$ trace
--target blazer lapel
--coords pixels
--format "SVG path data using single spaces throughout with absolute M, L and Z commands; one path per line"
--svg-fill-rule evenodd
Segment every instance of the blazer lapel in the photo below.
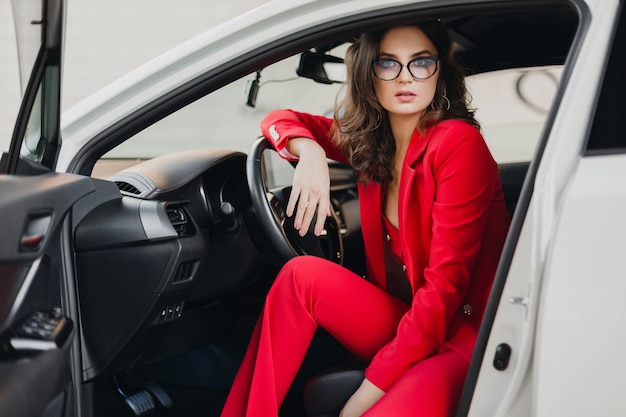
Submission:
M 428 219 L 422 218 L 431 211 L 424 207 L 424 203 L 428 204 L 429 192 L 425 189 L 419 189 L 429 182 L 430 174 L 425 171 L 424 156 L 427 149 L 429 134 L 422 136 L 416 129 L 415 131 L 405 157 L 400 180 L 398 210 L 401 241 L 404 257 L 404 262 L 407 268 L 407 273 L 414 292 L 416 287 L 420 285 L 421 276 L 416 276 L 416 272 L 421 270 L 420 266 L 425 261 L 417 258 L 417 253 L 425 253 L 430 248 L 424 248 L 428 243 L 429 230 L 424 230 L 424 226 L 429 224 Z M 427 250 L 412 251 L 411 248 L 423 248 Z
M 414 281 L 420 277 L 413 276 L 416 270 L 420 270 L 416 263 L 421 261 L 416 259 L 415 251 L 410 252 L 410 248 L 422 247 L 424 238 L 422 229 L 424 212 L 421 207 L 420 194 L 417 189 L 424 175 L 422 160 L 427 147 L 428 135 L 422 136 L 416 130 L 406 155 L 400 180 L 399 199 L 399 227 L 401 232 L 402 246 L 410 282 L 413 288 L 417 288 Z M 361 221 L 363 237 L 367 259 L 368 279 L 383 289 L 387 289 L 383 247 L 382 210 L 382 189 L 380 185 L 371 182 L 367 184 L 359 184 L 359 193 L 361 212 Z

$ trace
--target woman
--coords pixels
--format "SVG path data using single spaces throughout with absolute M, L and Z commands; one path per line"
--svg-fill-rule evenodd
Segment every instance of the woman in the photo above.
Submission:
M 328 158 L 352 164 L 358 176 L 362 229 L 366 254 L 367 280 L 322 258 L 303 256 L 288 261 L 276 278 L 221 416 L 276 416 L 318 326 L 325 329 L 367 365 L 364 382 L 344 406 L 340 416 L 448 416 L 454 414 L 509 223 L 496 165 L 480 133 L 479 126 L 468 106 L 463 76 L 454 61 L 449 34 L 441 22 L 431 21 L 414 26 L 396 27 L 380 33 L 365 34 L 349 48 L 346 58 L 348 74 L 345 97 L 340 105 L 342 121 L 285 110 L 270 113 L 262 123 L 263 132 L 284 158 L 299 159 L 287 211 L 303 236 L 317 213 L 314 231 L 319 235 L 330 209 Z

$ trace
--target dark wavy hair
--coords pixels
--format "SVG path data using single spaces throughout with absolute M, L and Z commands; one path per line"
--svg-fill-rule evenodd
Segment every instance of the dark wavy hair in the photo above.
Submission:
M 388 29 L 381 31 L 362 34 L 349 48 L 346 55 L 347 77 L 344 87 L 344 96 L 335 106 L 335 139 L 354 168 L 360 181 L 367 182 L 371 180 L 383 184 L 393 180 L 393 165 L 392 160 L 395 153 L 395 142 L 393 138 L 387 112 L 381 105 L 376 96 L 374 75 L 370 63 L 380 55 L 380 43 Z M 470 98 L 465 85 L 464 74 L 454 58 L 452 43 L 447 27 L 437 19 L 415 24 L 427 36 L 437 49 L 439 60 L 439 76 L 433 101 L 421 118 L 417 129 L 423 134 L 430 127 L 445 119 L 462 119 L 479 129 L 479 124 L 474 117 L 474 111 L 469 108 Z

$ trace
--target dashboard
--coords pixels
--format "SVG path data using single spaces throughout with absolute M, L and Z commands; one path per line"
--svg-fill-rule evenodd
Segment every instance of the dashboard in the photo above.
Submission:
M 126 366 L 148 363 L 209 343 L 223 334 L 229 325 L 229 296 L 259 280 L 270 279 L 277 270 L 261 253 L 248 230 L 244 216 L 252 210 L 245 169 L 246 154 L 230 151 L 199 150 L 183 152 L 152 159 L 122 171 L 107 180 L 95 180 L 100 190 L 93 199 L 87 199 L 75 208 L 73 215 L 76 271 L 83 343 L 83 376 L 85 380 Z

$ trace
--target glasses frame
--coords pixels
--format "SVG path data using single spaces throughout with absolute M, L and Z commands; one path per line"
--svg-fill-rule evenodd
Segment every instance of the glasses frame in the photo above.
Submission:
M 383 81 L 392 81 L 398 78 L 402 72 L 403 68 L 406 66 L 410 74 L 415 80 L 426 80 L 430 78 L 436 74 L 438 70 L 439 58 L 438 56 L 422 56 L 412 60 L 405 64 L 404 64 L 397 60 L 392 58 L 380 58 L 374 59 L 371 63 L 371 67 L 375 77 Z M 427 77 L 421 78 L 414 75 L 410 68 L 410 64 L 416 61 L 425 60 L 423 59 L 433 60 L 435 64 L 435 68 L 432 74 Z M 400 65 L 400 68 L 396 76 L 388 79 L 382 78 L 377 74 L 375 67 L 377 62 L 382 60 L 392 61 Z

